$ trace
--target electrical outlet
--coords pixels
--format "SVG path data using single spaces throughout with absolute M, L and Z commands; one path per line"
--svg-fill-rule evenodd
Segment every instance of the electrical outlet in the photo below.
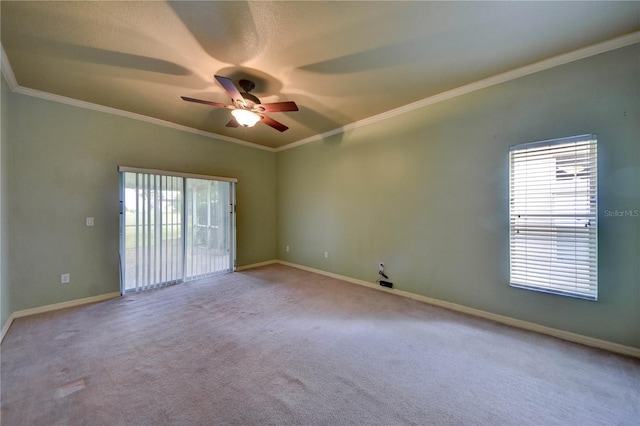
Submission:
M 92 217 L 86 217 L 86 225 L 87 227 L 91 227 L 94 226 L 94 218 Z
M 61 274 L 60 278 L 60 282 L 63 283 L 69 283 L 70 281 L 70 274 L 68 273 L 64 273 L 66 274 Z
M 384 272 L 385 267 L 383 262 L 379 262 L 379 270 L 380 272 Z
M 285 249 L 286 249 L 286 252 L 289 252 L 290 250 L 290 248 L 288 244 Z
M 330 252 L 326 251 L 324 253 L 324 258 L 328 258 L 329 257 L 329 253 Z

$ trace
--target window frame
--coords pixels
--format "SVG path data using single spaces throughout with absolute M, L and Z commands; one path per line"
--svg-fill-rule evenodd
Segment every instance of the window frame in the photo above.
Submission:
M 509 282 L 511 287 L 598 301 L 598 190 L 597 167 L 597 134 L 587 134 L 537 142 L 514 145 L 509 148 L 509 240 L 510 248 Z

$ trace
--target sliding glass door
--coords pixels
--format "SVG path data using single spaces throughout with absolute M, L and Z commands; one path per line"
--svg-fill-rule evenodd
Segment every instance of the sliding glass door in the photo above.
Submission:
M 186 216 L 186 246 L 185 279 L 189 280 L 204 277 L 230 269 L 231 253 L 232 246 L 230 238 L 229 227 L 231 220 L 229 183 L 225 182 L 207 180 L 189 179 L 186 182 L 187 191 Z
M 196 175 L 178 174 L 121 167 L 121 231 L 120 235 L 121 269 L 121 292 L 144 290 L 232 271 L 234 263 L 235 251 L 234 245 L 235 235 L 234 208 L 235 200 L 235 180 Z

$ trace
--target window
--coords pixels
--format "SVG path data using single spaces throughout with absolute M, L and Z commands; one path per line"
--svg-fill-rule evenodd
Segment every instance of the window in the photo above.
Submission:
M 597 136 L 592 134 L 513 146 L 510 150 L 510 286 L 589 299 L 597 301 Z

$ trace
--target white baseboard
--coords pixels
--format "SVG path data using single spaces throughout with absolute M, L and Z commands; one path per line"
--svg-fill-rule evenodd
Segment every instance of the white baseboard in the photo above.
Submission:
M 12 324 L 15 319 L 28 316 L 47 312 L 71 307 L 94 303 L 121 296 L 120 292 L 115 292 L 106 294 L 64 302 L 33 308 L 13 312 L 9 317 L 2 329 L 0 337 L 0 343 L 1 343 Z M 270 260 L 253 264 L 241 266 L 236 268 L 236 271 L 241 271 L 277 263 L 277 260 Z
M 1 343 L 10 327 L 11 326 L 14 319 L 13 314 L 11 314 L 5 323 L 5 324 L 2 329 L 0 337 L 0 343 Z
M 266 261 L 242 266 L 236 267 L 235 271 L 238 272 L 246 270 L 278 263 L 278 261 L 276 260 L 268 260 L 270 261 Z
M 237 267 L 235 271 L 242 271 L 273 264 L 279 264 L 292 267 L 385 292 L 405 297 L 436 306 L 471 315 L 526 330 L 548 335 L 568 341 L 606 350 L 640 359 L 640 349 L 562 330 L 555 329 L 530 322 L 496 314 L 404 291 L 380 286 L 373 283 L 321 270 L 280 260 L 271 260 Z M 14 319 L 51 311 L 103 301 L 120 296 L 119 292 L 106 294 L 23 310 L 12 313 L 2 329 L 0 342 L 3 340 Z
M 640 349 L 566 331 L 543 326 L 538 324 L 464 306 L 400 290 L 387 288 L 365 281 L 305 266 L 279 260 L 274 263 L 276 263 L 315 273 L 348 282 L 371 288 L 376 290 L 394 294 L 451 310 L 475 316 L 518 328 L 551 336 L 564 340 L 606 350 L 612 352 L 637 358 L 640 358 Z
M 13 321 L 18 318 L 34 315 L 66 308 L 84 305 L 107 300 L 121 296 L 120 292 L 114 292 L 101 295 L 79 299 L 33 308 L 13 312 L 8 319 L 2 330 L 2 334 L 0 337 L 0 342 L 3 340 Z

